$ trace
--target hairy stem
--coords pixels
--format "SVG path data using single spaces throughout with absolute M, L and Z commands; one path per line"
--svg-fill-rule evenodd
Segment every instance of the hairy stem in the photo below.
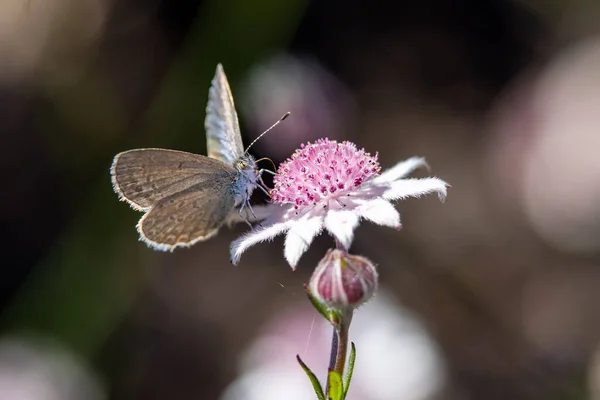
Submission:
M 341 313 L 341 319 L 338 326 L 334 327 L 333 331 L 329 366 L 329 370 L 333 370 L 337 372 L 343 377 L 345 366 L 348 347 L 349 329 L 353 314 L 352 310 Z M 327 382 L 326 391 L 329 394 L 329 382 Z
M 348 333 L 352 315 L 351 311 L 350 313 L 345 313 L 340 324 L 339 328 L 334 330 L 334 336 L 336 340 L 337 347 L 336 352 L 335 361 L 334 365 L 332 369 L 338 372 L 343 375 L 344 371 L 348 347 Z

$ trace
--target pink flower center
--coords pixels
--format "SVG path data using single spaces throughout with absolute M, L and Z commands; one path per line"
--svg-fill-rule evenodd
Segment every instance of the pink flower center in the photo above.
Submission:
M 278 174 L 274 178 L 274 188 L 271 193 L 273 203 L 294 204 L 297 209 L 299 206 L 316 205 L 321 202 L 325 203 L 346 194 L 379 173 L 381 168 L 377 160 L 377 155 L 372 156 L 363 149 L 358 150 L 355 144 L 346 141 L 341 143 L 326 139 L 319 139 L 316 143 L 303 145 L 287 160 L 278 166 Z

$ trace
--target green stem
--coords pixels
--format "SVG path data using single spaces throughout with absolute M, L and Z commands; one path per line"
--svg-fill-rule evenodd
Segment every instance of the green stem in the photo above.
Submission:
M 343 377 L 345 367 L 348 345 L 349 329 L 353 314 L 352 310 L 342 312 L 339 324 L 334 329 L 332 338 L 331 353 L 329 369 L 337 372 Z M 326 395 L 329 395 L 329 379 L 326 386 Z
M 348 347 L 348 335 L 350 324 L 352 317 L 352 311 L 348 311 L 350 312 L 345 312 L 341 322 L 338 329 L 335 330 L 335 338 L 337 342 L 337 346 L 336 353 L 335 362 L 333 370 L 343 375 L 344 371 Z

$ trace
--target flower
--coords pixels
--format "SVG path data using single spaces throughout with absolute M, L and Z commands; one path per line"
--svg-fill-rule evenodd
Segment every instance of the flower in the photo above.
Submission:
M 376 155 L 372 156 L 351 142 L 338 142 L 326 139 L 321 139 L 316 142 L 303 145 L 287 160 L 280 165 L 274 180 L 274 188 L 271 192 L 272 204 L 268 205 L 268 216 L 258 227 L 234 241 L 231 246 L 231 262 L 236 265 L 245 250 L 257 243 L 272 239 L 277 235 L 287 232 L 283 255 L 294 270 L 303 253 L 308 249 L 314 238 L 324 229 L 334 236 L 340 246 L 348 249 L 352 243 L 354 232 L 361 218 L 381 225 L 401 229 L 400 216 L 390 201 L 437 192 L 441 201 L 445 199 L 449 185 L 439 178 L 401 179 L 417 168 L 427 165 L 423 158 L 414 157 L 399 163 L 382 173 Z
M 325 256 L 319 263 L 312 275 L 309 282 L 310 293 L 320 302 L 331 308 L 342 310 L 354 309 L 368 301 L 376 291 L 378 283 L 378 275 L 374 264 L 364 257 L 348 254 L 345 250 L 335 249 L 330 249 Z

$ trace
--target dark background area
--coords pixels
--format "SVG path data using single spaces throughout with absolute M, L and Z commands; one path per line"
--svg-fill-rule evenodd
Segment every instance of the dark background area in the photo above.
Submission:
M 411 389 L 399 399 L 600 399 L 600 268 L 600 161 L 596 155 L 600 139 L 600 43 L 597 20 L 600 7 L 593 1 L 478 0 L 364 1 L 215 1 L 5 0 L 0 7 L 0 146 L 3 189 L 0 204 L 3 238 L 0 285 L 1 322 L 0 381 L 10 383 L 0 398 L 28 382 L 10 378 L 45 365 L 55 365 L 78 389 L 56 398 L 226 399 L 225 388 L 246 373 L 239 360 L 254 340 L 269 334 L 270 321 L 311 309 L 301 290 L 331 240 L 321 236 L 293 273 L 282 258 L 282 239 L 250 249 L 237 268 L 228 263 L 228 245 L 246 228 L 223 229 L 217 238 L 174 253 L 156 253 L 137 240 L 135 225 L 141 215 L 118 201 L 110 185 L 109 166 L 116 152 L 139 147 L 163 147 L 205 153 L 204 120 L 208 89 L 217 62 L 223 63 L 234 93 L 246 145 L 288 110 L 293 115 L 253 147 L 254 154 L 282 162 L 301 143 L 323 136 L 354 142 L 379 156 L 384 169 L 414 155 L 425 156 L 435 174 L 453 185 L 445 205 L 432 198 L 398 203 L 405 229 L 397 232 L 365 223 L 359 228 L 352 252 L 366 255 L 379 265 L 382 290 L 416 318 L 436 350 L 443 377 L 423 396 Z M 353 398 L 381 400 L 365 384 Z M 273 352 L 293 361 L 296 354 L 273 343 Z M 309 385 L 299 366 L 287 371 Z M 47 384 L 59 393 L 65 386 L 49 378 Z M 385 357 L 403 357 L 390 349 Z

